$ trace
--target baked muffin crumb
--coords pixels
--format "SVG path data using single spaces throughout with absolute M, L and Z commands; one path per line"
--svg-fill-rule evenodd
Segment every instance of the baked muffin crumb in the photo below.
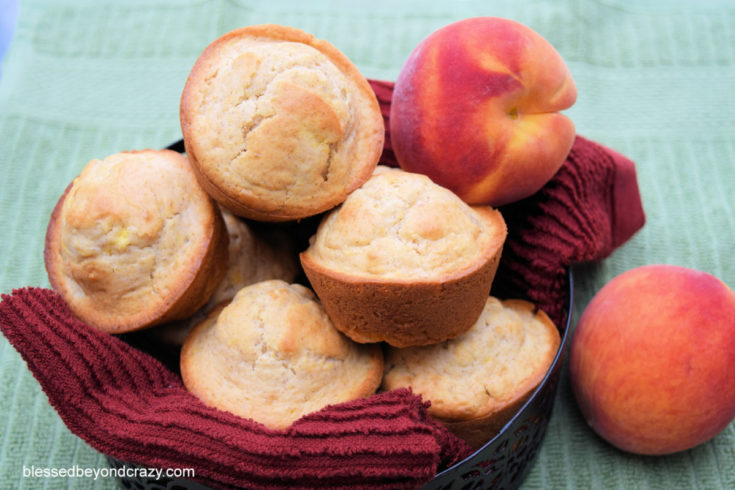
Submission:
M 319 213 L 342 202 L 348 193 L 368 179 L 381 155 L 384 137 L 384 125 L 376 98 L 366 80 L 346 57 L 330 44 L 297 29 L 274 25 L 244 27 L 226 34 L 209 45 L 194 65 L 182 94 L 181 121 L 185 146 L 207 189 L 224 207 L 241 216 L 267 221 L 281 221 L 301 218 Z
M 248 286 L 239 291 L 231 303 L 219 311 L 215 311 L 191 332 L 184 344 L 181 356 L 181 371 L 185 386 L 205 403 L 247 418 L 251 418 L 272 428 L 284 428 L 300 417 L 328 405 L 367 396 L 375 392 L 382 376 L 382 353 L 378 345 L 357 345 L 336 330 L 310 290 L 298 284 L 288 284 L 280 280 L 270 280 Z
M 306 250 L 300 254 L 301 263 L 311 284 L 337 328 L 358 342 L 385 342 L 397 347 L 432 344 L 457 336 L 469 329 L 479 316 L 489 294 L 507 233 L 505 222 L 500 212 L 488 207 L 470 207 L 450 191 L 433 183 L 425 176 L 396 169 L 380 168 L 367 182 L 348 196 L 345 202 L 324 217 Z
M 462 201 L 452 192 L 433 183 L 427 176 L 383 168 L 355 192 L 336 210 L 325 218 L 311 244 L 308 253 L 326 267 L 356 276 L 417 279 L 435 278 L 463 271 L 476 262 L 496 236 L 505 234 L 504 225 L 495 230 L 479 217 L 475 210 Z
M 560 345 L 559 331 L 545 313 L 529 302 L 521 300 L 500 300 L 490 296 L 477 322 L 466 332 L 460 336 L 435 345 L 399 349 L 389 348 L 386 352 L 386 366 L 382 387 L 387 390 L 408 386 L 432 403 L 427 411 L 473 445 L 478 446 L 490 439 L 509 419 L 539 384 L 551 365 Z
M 104 330 L 119 332 L 141 328 L 190 314 L 206 302 L 223 275 L 227 256 L 227 237 L 219 210 L 200 186 L 185 157 L 175 152 L 166 150 L 146 150 L 119 153 L 90 161 L 69 186 L 54 210 L 47 231 L 45 258 L 51 284 L 65 299 L 74 313 L 82 319 Z

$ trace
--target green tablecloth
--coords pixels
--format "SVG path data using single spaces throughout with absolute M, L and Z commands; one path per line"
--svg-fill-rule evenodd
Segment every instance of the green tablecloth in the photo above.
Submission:
M 483 15 L 508 17 L 529 25 L 550 41 L 565 58 L 578 85 L 579 99 L 569 112 L 581 134 L 622 152 L 637 162 L 641 191 L 648 221 L 644 229 L 605 261 L 575 267 L 575 318 L 602 284 L 623 271 L 646 263 L 672 263 L 711 272 L 735 288 L 735 40 L 735 5 L 726 1 L 537 0 L 520 2 L 514 0 L 437 2 L 371 0 L 366 2 L 205 0 L 162 0 L 102 1 L 21 0 L 17 32 L 1 70 L 0 93 L 0 293 L 25 285 L 48 286 L 42 259 L 44 233 L 50 211 L 61 192 L 88 160 L 126 149 L 162 147 L 179 138 L 178 102 L 187 73 L 204 46 L 227 30 L 244 25 L 270 22 L 297 26 L 331 42 L 350 57 L 367 77 L 394 80 L 411 49 L 433 30 L 460 18 Z M 701 447 L 668 457 L 639 457 L 619 452 L 596 437 L 585 425 L 574 403 L 565 369 L 545 442 L 524 488 L 735 488 L 735 424 Z M 26 478 L 23 468 L 106 467 L 105 458 L 68 432 L 15 350 L 1 337 L 0 348 L 0 488 L 115 488 L 117 481 L 86 478 Z

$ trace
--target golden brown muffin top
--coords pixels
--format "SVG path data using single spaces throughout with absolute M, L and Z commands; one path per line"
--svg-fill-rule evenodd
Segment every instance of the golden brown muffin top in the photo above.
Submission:
M 471 329 L 457 338 L 428 346 L 389 349 L 386 353 L 386 368 L 382 388 L 391 389 L 408 386 L 431 402 L 429 414 L 448 420 L 467 420 L 489 415 L 533 389 L 544 377 L 556 354 L 560 343 L 558 331 L 545 314 L 526 301 L 516 300 L 501 301 L 490 296 L 483 311 Z
M 395 279 L 431 279 L 460 274 L 486 260 L 489 247 L 493 247 L 506 232 L 504 227 L 490 225 L 501 221 L 490 221 L 478 215 L 478 208 L 472 208 L 450 191 L 435 184 L 427 176 L 379 166 L 372 178 L 349 196 L 342 205 L 327 215 L 320 225 L 306 253 L 318 263 L 328 269 L 356 276 Z
M 288 284 L 280 280 L 269 280 L 248 286 L 240 290 L 231 303 L 216 316 L 197 326 L 187 338 L 182 351 L 182 374 L 186 387 L 205 403 L 260 422 L 272 428 L 284 428 L 300 417 L 328 405 L 366 396 L 376 391 L 382 375 L 382 354 L 376 345 L 365 346 L 354 343 L 337 331 L 310 290 L 298 284 Z
M 185 157 L 175 152 L 166 150 L 146 150 L 120 153 L 90 161 L 68 188 L 53 226 L 58 237 L 58 248 L 46 252 L 54 256 L 50 261 L 55 285 L 63 290 L 74 311 L 92 310 L 108 318 L 110 322 L 135 323 L 176 299 L 181 290 L 187 287 L 209 245 L 216 211 L 215 205 L 200 187 Z
M 182 96 L 181 120 L 187 151 L 209 182 L 227 197 L 217 199 L 238 214 L 258 219 L 280 220 L 308 216 L 333 207 L 370 176 L 382 151 L 384 126 L 377 101 L 366 80 L 346 57 L 330 44 L 297 29 L 274 25 L 240 28 L 219 38 L 204 51 L 192 70 Z M 232 201 L 250 209 L 254 214 L 242 213 Z

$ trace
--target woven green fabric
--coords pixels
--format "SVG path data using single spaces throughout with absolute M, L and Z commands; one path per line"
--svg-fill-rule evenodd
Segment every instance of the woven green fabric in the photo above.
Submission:
M 42 259 L 43 241 L 49 214 L 60 193 L 88 160 L 122 150 L 162 147 L 180 138 L 178 102 L 188 71 L 203 48 L 222 33 L 239 26 L 269 22 L 293 25 L 330 41 L 351 58 L 367 77 L 394 80 L 411 49 L 431 31 L 455 20 L 477 15 L 507 16 L 530 26 L 550 41 L 565 58 L 578 85 L 579 99 L 569 112 L 580 134 L 618 150 L 637 162 L 642 196 L 648 220 L 643 230 L 604 261 L 575 267 L 575 319 L 598 288 L 623 271 L 648 263 L 671 263 L 707 271 L 735 287 L 735 102 L 735 8 L 730 1 L 539 0 L 520 2 L 512 0 L 445 2 L 369 0 L 364 2 L 322 1 L 167 0 L 101 1 L 22 0 L 15 37 L 2 67 L 0 87 L 0 293 L 26 285 L 48 286 Z M 523 488 L 735 488 L 735 423 L 708 443 L 689 451 L 666 457 L 640 457 L 619 452 L 595 436 L 581 418 L 572 397 L 565 368 L 546 440 Z M 57 416 L 16 351 L 0 337 L 0 488 L 116 488 L 115 479 L 24 477 L 24 468 L 106 468 L 106 459 L 70 433 Z

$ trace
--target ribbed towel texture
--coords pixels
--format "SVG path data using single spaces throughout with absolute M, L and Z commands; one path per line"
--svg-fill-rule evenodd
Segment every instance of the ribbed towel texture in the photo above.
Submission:
M 559 325 L 564 317 L 564 299 L 567 286 L 566 270 L 571 264 L 598 260 L 607 256 L 645 224 L 645 216 L 638 188 L 634 163 L 620 154 L 577 135 L 565 163 L 550 182 L 532 197 L 500 208 L 508 226 L 508 235 L 497 275 L 505 279 L 495 282 L 492 294 L 501 297 L 526 297 L 537 304 Z
M 471 449 L 426 415 L 426 403 L 408 390 L 399 390 L 325 408 L 299 420 L 286 430 L 274 431 L 259 424 L 203 405 L 185 389 L 180 378 L 155 358 L 132 347 L 119 338 L 95 330 L 74 318 L 61 298 L 50 289 L 24 288 L 3 296 L 0 305 L 0 329 L 24 359 L 68 429 L 99 451 L 118 459 L 148 467 L 195 468 L 198 481 L 216 487 L 275 488 L 415 488 L 469 454 Z M 567 293 L 566 270 L 571 263 L 601 259 L 633 235 L 645 223 L 633 163 L 622 155 L 578 136 L 567 160 L 554 179 L 533 197 L 501 208 L 510 230 L 492 293 L 502 297 L 526 297 L 536 302 L 560 325 L 566 313 L 563 304 Z M 387 122 L 393 83 L 371 81 Z M 382 162 L 395 165 L 388 136 Z

